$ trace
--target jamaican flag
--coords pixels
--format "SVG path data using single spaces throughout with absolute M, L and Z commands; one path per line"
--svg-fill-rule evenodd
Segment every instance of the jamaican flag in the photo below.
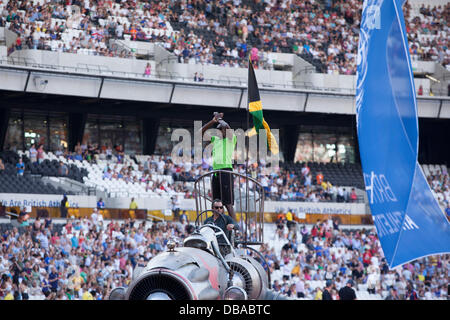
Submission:
M 279 150 L 278 145 L 271 131 L 269 126 L 263 117 L 262 103 L 260 98 L 259 91 L 251 59 L 249 59 L 248 76 L 248 107 L 249 111 L 253 118 L 253 122 L 254 126 L 248 135 L 252 136 L 258 133 L 260 129 L 265 129 L 267 136 L 267 144 L 269 149 L 274 155 L 278 154 Z

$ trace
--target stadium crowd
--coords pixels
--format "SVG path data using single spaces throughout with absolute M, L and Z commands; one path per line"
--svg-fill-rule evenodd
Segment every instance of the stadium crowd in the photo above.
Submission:
M 448 172 L 438 172 L 434 173 L 432 172 L 427 178 L 429 184 L 432 190 L 433 195 L 437 199 L 439 203 L 445 206 L 450 205 L 450 181 Z
M 95 209 L 89 218 L 69 219 L 63 224 L 53 222 L 51 218 L 27 219 L 28 224 L 1 229 L 0 268 L 0 300 L 102 300 L 107 298 L 112 289 L 119 286 L 126 287 L 130 284 L 133 270 L 136 266 L 144 266 L 152 257 L 165 250 L 169 239 L 174 239 L 180 246 L 183 239 L 193 230 L 193 226 L 183 218 L 181 222 L 162 222 L 156 223 L 139 220 L 112 221 L 106 220 Z M 327 285 L 332 299 L 339 299 L 339 290 L 348 283 L 358 286 L 364 283 L 369 293 L 382 295 L 386 299 L 448 299 L 449 255 L 433 256 L 417 260 L 395 269 L 388 269 L 375 233 L 369 230 L 341 230 L 338 221 L 327 220 L 319 221 L 310 228 L 305 226 L 300 228 L 293 224 L 286 224 L 285 216 L 279 216 L 276 229 L 260 249 L 268 263 L 264 266 L 270 269 L 271 284 L 275 291 L 280 291 L 294 299 L 321 299 Z M 326 284 L 312 288 L 311 283 L 326 280 Z
M 357 290 L 362 287 L 372 294 L 376 294 L 385 299 L 427 300 L 448 298 L 448 286 L 450 259 L 450 255 L 431 256 L 413 261 L 393 269 L 389 269 L 375 232 L 371 230 L 341 230 L 338 221 L 330 219 L 319 220 L 310 229 L 305 226 L 301 227 L 299 233 L 295 227 L 289 227 L 282 215 L 277 222 L 277 231 L 269 242 L 274 246 L 266 246 L 262 249 L 269 265 L 274 288 L 292 297 L 311 299 L 322 299 L 326 287 L 333 300 L 341 299 L 341 289 L 349 284 Z M 310 285 L 311 281 L 325 281 L 325 285 L 313 289 Z
M 6 26 L 19 35 L 14 48 L 18 50 L 26 48 L 122 57 L 135 57 L 134 51 L 120 49 L 109 41 L 127 37 L 134 41 L 156 42 L 175 54 L 182 63 L 213 64 L 230 67 L 245 67 L 250 54 L 257 68 L 273 69 L 273 59 L 271 52 L 296 53 L 313 64 L 322 73 L 355 74 L 359 27 L 362 7 L 362 0 L 328 0 L 323 2 L 312 0 L 251 1 L 247 0 L 175 1 L 121 1 L 120 3 L 100 0 L 88 1 L 73 0 L 67 5 L 59 1 L 33 2 L 28 0 L 18 1 L 3 1 L 0 26 Z M 448 6 L 422 7 L 417 15 L 407 2 L 404 7 L 411 55 L 416 60 L 437 61 L 445 66 L 449 64 L 450 58 L 448 46 Z

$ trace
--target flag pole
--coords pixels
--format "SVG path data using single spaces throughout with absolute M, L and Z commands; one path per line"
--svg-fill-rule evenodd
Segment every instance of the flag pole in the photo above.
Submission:
M 250 137 L 246 133 L 246 136 L 248 136 L 248 142 L 246 152 L 246 213 L 245 220 L 246 230 L 246 241 L 250 241 L 252 239 L 247 239 L 247 232 L 250 232 L 249 218 L 248 215 L 250 210 L 249 209 L 249 188 L 248 181 L 249 183 L 248 171 L 249 159 Z M 249 127 L 250 129 L 249 122 L 249 112 L 250 114 L 249 106 L 249 102 L 248 104 L 249 98 L 248 92 L 249 88 L 249 82 L 247 85 L 247 116 L 246 114 L 247 120 L 247 130 L 246 130 L 248 133 Z M 250 73 L 250 67 L 252 67 L 251 55 L 249 55 L 248 66 L 248 70 Z M 249 81 L 249 76 L 248 79 Z

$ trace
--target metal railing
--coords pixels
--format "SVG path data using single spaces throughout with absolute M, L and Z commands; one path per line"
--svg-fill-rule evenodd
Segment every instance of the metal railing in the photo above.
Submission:
M 193 75 L 188 77 L 182 76 L 177 72 L 163 70 L 159 70 L 147 77 L 143 73 L 137 73 L 125 71 L 109 70 L 102 69 L 102 65 L 78 66 L 70 66 L 36 63 L 35 59 L 23 58 L 12 60 L 4 57 L 0 59 L 0 65 L 34 68 L 34 70 L 24 69 L 26 71 L 39 72 L 39 70 L 47 71 L 47 70 L 71 73 L 88 76 L 105 76 L 130 79 L 138 79 L 141 81 L 146 81 L 171 80 L 179 82 L 184 82 L 188 84 L 222 86 L 229 86 L 238 89 L 245 89 L 247 85 L 247 79 L 236 77 L 236 79 L 228 77 L 218 77 L 220 79 L 206 78 L 201 82 L 195 82 Z M 312 82 L 304 81 L 289 80 L 284 83 L 270 83 L 260 82 L 260 90 L 278 90 L 307 91 L 312 94 L 328 94 L 348 96 L 354 96 L 355 90 L 351 88 L 327 87 L 316 87 Z M 437 90 L 434 94 L 436 98 L 448 97 L 446 90 Z M 428 96 L 417 96 L 420 98 Z
M 200 213 L 210 209 L 214 196 L 225 199 L 231 197 L 231 203 L 234 209 L 242 235 L 240 243 L 249 245 L 260 244 L 264 243 L 263 227 L 264 223 L 264 190 L 261 184 L 257 180 L 242 174 L 225 170 L 214 170 L 199 177 L 194 184 L 194 190 L 197 215 L 201 224 L 204 220 Z M 223 189 L 223 178 L 230 176 L 232 188 L 230 190 L 231 194 L 226 194 L 227 190 Z M 218 183 L 220 190 L 213 191 L 213 179 L 218 179 Z
M 165 70 L 160 70 L 156 69 L 154 73 L 148 77 L 144 77 L 144 72 L 140 73 L 125 71 L 110 70 L 107 66 L 103 65 L 88 64 L 80 63 L 76 66 L 69 66 L 49 64 L 37 63 L 33 58 L 14 57 L 0 58 L 0 64 L 5 65 L 22 66 L 31 67 L 39 69 L 63 71 L 68 72 L 89 74 L 103 76 L 118 76 L 128 78 L 153 79 L 167 79 L 185 82 L 194 82 L 194 75 L 186 77 L 181 75 L 177 72 Z M 354 94 L 354 90 L 350 90 L 341 88 L 334 88 L 314 87 L 312 83 L 292 80 L 285 83 L 265 82 L 260 83 L 261 88 L 288 89 L 308 89 L 326 92 L 338 92 Z M 241 87 L 247 86 L 247 78 L 232 76 L 224 76 L 222 75 L 217 78 L 206 78 L 200 83 L 223 85 L 227 85 Z

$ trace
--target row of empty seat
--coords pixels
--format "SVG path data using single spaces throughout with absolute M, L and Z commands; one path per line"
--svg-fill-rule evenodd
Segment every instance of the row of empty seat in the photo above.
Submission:
M 448 173 L 448 169 L 446 165 L 444 164 L 439 165 L 437 164 L 422 164 L 421 166 L 426 176 L 442 174 Z
M 72 194 L 65 190 L 60 187 L 54 187 L 53 185 L 42 182 L 39 177 L 34 177 L 30 175 L 19 176 L 15 175 L 4 174 L 0 174 L 0 193 L 14 193 L 37 194 Z
M 364 183 L 361 166 L 359 164 L 347 163 L 336 163 L 332 162 L 326 163 L 322 163 L 308 162 L 307 164 L 310 169 L 312 177 L 312 183 L 315 184 L 316 180 L 316 175 L 320 172 L 322 172 L 325 181 L 329 181 L 332 185 L 339 186 L 353 186 L 360 189 L 364 189 Z M 301 162 L 291 163 L 293 162 L 284 162 L 284 168 L 295 173 L 296 175 L 301 177 L 301 170 L 305 163 Z

